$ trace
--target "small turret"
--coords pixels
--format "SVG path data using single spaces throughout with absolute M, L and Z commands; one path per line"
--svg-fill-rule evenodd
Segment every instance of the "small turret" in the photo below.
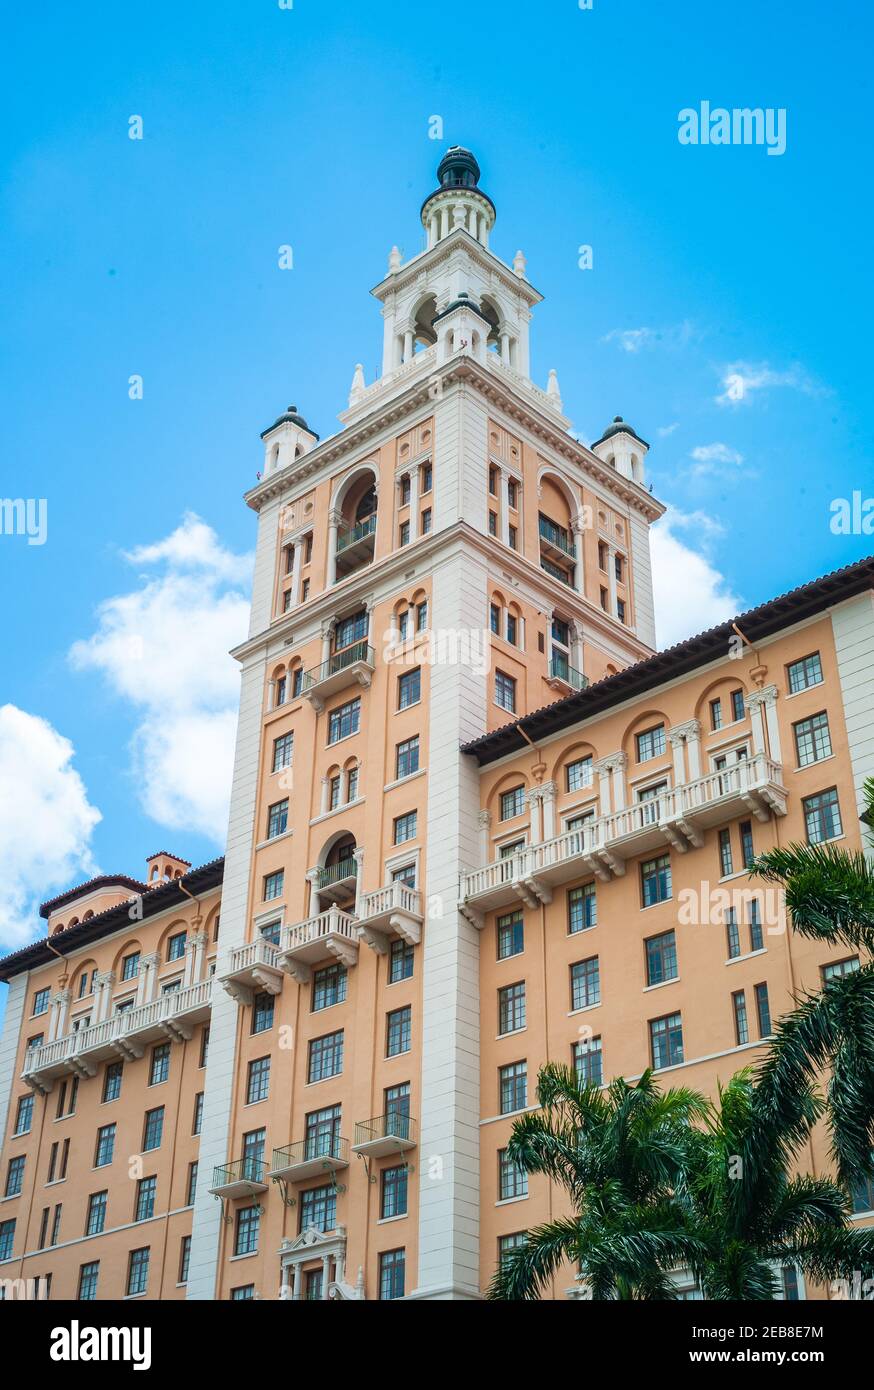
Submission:
M 448 150 L 439 164 L 437 174 L 440 187 L 426 199 L 421 210 L 421 221 L 427 232 L 429 249 L 441 241 L 457 228 L 462 227 L 486 248 L 489 243 L 489 235 L 496 219 L 496 210 L 491 200 L 478 186 L 480 168 L 474 155 L 463 147 L 455 146 Z
M 286 466 L 311 450 L 319 442 L 319 436 L 311 430 L 306 421 L 298 412 L 296 405 L 290 405 L 284 413 L 260 435 L 265 444 L 265 459 L 263 475 L 267 476 Z
M 604 433 L 591 447 L 593 453 L 616 469 L 619 473 L 641 485 L 645 485 L 645 473 L 644 460 L 650 446 L 618 414 Z

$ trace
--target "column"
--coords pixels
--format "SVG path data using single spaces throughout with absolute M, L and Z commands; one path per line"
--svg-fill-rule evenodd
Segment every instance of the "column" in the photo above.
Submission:
M 770 752 L 770 756 L 776 761 L 781 761 L 781 748 L 776 710 L 777 687 L 772 685 L 750 693 L 746 698 L 746 704 L 750 714 L 754 754 Z
M 511 363 L 510 335 L 508 331 L 502 331 L 500 335 L 500 354 L 501 360 L 504 365 L 509 367 Z
M 322 1287 L 321 1294 L 322 1300 L 328 1300 L 328 1290 L 330 1279 L 330 1255 L 322 1255 Z
M 300 573 L 302 561 L 303 547 L 303 541 L 299 539 L 293 543 L 293 555 L 291 589 L 291 606 L 296 607 L 300 600 Z
M 51 1003 L 52 1011 L 49 1024 L 48 1035 L 48 1041 L 53 1041 L 62 1037 L 66 1032 L 68 1011 L 71 1000 L 71 991 L 63 990 L 53 996 Z
M 554 781 L 550 781 L 543 784 L 541 789 L 543 821 L 543 840 L 551 840 L 556 835 L 555 813 L 556 785 Z
M 151 1002 L 154 997 L 158 961 L 159 959 L 157 952 L 141 956 L 139 980 L 136 1002 L 137 1006 Z
M 781 747 L 776 707 L 776 702 L 778 694 L 776 686 L 771 685 L 762 690 L 770 756 L 776 762 L 782 762 Z
M 328 518 L 328 549 L 327 572 L 327 586 L 331 587 L 336 581 L 337 540 L 339 527 L 341 522 L 341 514 L 334 510 L 330 510 Z
M 614 806 L 617 811 L 625 808 L 625 779 L 624 775 L 627 762 L 626 754 L 620 752 L 612 757 L 611 761 L 612 767 L 612 775 Z
M 320 660 L 322 665 L 327 664 L 331 656 L 331 647 L 336 619 L 332 619 L 322 624 L 320 629 L 321 645 L 321 656 Z
M 528 798 L 530 810 L 530 844 L 540 844 L 543 838 L 542 833 L 541 808 L 540 797 L 541 790 L 540 786 L 529 789 Z
M 410 470 L 410 500 L 409 504 L 410 540 L 414 540 L 418 537 L 420 521 L 419 514 L 419 469 L 417 465 Z
M 276 706 L 276 682 L 274 679 L 270 679 L 267 684 L 268 694 L 268 699 L 267 701 L 268 709 L 273 710 Z
M 321 780 L 321 800 L 320 813 L 324 815 L 330 810 L 329 803 L 329 792 L 330 782 L 328 777 L 324 776 Z
M 487 810 L 481 810 L 478 814 L 478 823 L 480 835 L 480 845 L 481 849 L 480 858 L 480 864 L 484 865 L 490 862 L 490 852 L 489 835 L 492 819 L 491 812 Z
M 687 727 L 687 749 L 689 780 L 694 781 L 702 775 L 701 760 L 701 726 L 699 720 L 692 720 Z
M 574 667 L 580 674 L 584 674 L 585 663 L 584 654 L 583 625 L 573 620 L 570 625 L 571 639 L 571 660 Z
M 296 1262 L 293 1266 L 293 1276 L 292 1299 L 299 1302 L 301 1296 L 302 1274 L 302 1263 Z
M 499 522 L 500 528 L 500 537 L 504 544 L 509 546 L 509 477 L 506 469 L 499 467 L 499 480 L 500 514 Z
M 585 576 L 583 536 L 584 526 L 581 517 L 575 517 L 572 522 L 572 529 L 576 550 L 576 557 L 574 573 L 574 588 L 580 595 L 585 595 Z
M 184 984 L 189 985 L 197 983 L 201 978 L 204 952 L 207 941 L 206 933 L 196 931 L 189 939 L 186 944 L 186 968 Z
M 616 617 L 617 613 L 617 592 L 616 569 L 616 548 L 612 543 L 608 543 L 608 573 L 609 595 L 609 609 L 611 616 Z
M 95 1022 L 101 1022 L 110 1017 L 112 996 L 112 989 L 115 982 L 115 975 L 111 972 L 106 972 L 97 976 L 100 991 L 97 1006 L 95 1010 Z
M 607 757 L 593 763 L 593 772 L 597 773 L 599 782 L 599 814 L 604 815 L 610 814 L 612 806 L 610 784 L 610 761 Z
M 414 354 L 414 334 L 411 327 L 404 332 L 404 346 L 403 357 L 404 363 L 408 363 L 412 358 Z
M 449 234 L 450 226 L 450 210 L 447 204 L 440 209 L 440 239 L 444 238 Z
M 360 917 L 362 900 L 364 895 L 363 884 L 363 870 L 364 848 L 358 847 L 353 852 L 353 858 L 357 864 L 356 881 L 355 914 Z
M 306 877 L 309 884 L 309 899 L 308 916 L 313 917 L 319 915 L 321 908 L 320 896 L 318 890 L 319 871 L 317 867 L 307 872 Z
M 678 786 L 686 781 L 685 756 L 685 734 L 678 730 L 671 729 L 667 734 L 672 748 L 673 762 L 674 784 Z

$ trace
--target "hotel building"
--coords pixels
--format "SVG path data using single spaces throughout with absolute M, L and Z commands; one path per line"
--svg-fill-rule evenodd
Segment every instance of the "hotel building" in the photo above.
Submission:
M 472 154 L 449 150 L 421 212 L 425 248 L 405 264 L 396 248 L 374 293 L 383 317 L 383 372 L 369 385 L 357 366 L 340 431 L 322 441 L 293 406 L 263 433 L 264 472 L 245 500 L 259 519 L 250 630 L 237 652 L 243 685 L 225 859 L 196 869 L 165 853 L 149 859 L 144 881 L 105 876 L 43 905 L 47 935 L 0 963 L 9 993 L 0 1059 L 0 1280 L 51 1279 L 51 1297 L 184 1299 L 477 1299 L 524 1230 L 564 1210 L 562 1195 L 505 1162 L 513 1117 L 533 1104 L 538 1066 L 553 1057 L 600 1081 L 654 1067 L 669 1081 L 708 1090 L 751 1061 L 794 994 L 858 963 L 788 934 L 778 901 L 751 892 L 745 867 L 754 853 L 796 840 L 860 846 L 861 785 L 874 771 L 874 560 L 853 565 L 656 655 L 649 528 L 664 512 L 646 484 L 647 443 L 619 416 L 589 448 L 571 434 L 554 371 L 543 390 L 530 379 L 529 327 L 539 301 L 520 251 L 506 264 L 489 248 L 496 216 Z M 784 1270 L 784 1296 L 826 1296 Z M 551 1298 L 579 1296 L 570 1268 L 553 1280 Z M 874 1191 L 853 1194 L 859 1221 L 871 1220 Z M 827 1171 L 825 1146 L 812 1145 L 809 1171 Z

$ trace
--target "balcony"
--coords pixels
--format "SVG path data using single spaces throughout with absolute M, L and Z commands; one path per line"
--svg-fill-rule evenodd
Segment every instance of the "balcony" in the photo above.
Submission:
M 262 936 L 254 941 L 232 950 L 229 969 L 218 977 L 226 992 L 239 1003 L 250 1006 L 255 994 L 265 992 L 274 996 L 282 992 L 283 974 L 278 958 L 278 949 Z
M 336 903 L 347 902 L 355 895 L 357 882 L 358 864 L 353 855 L 347 855 L 334 864 L 321 867 L 316 870 L 315 887 L 320 897 Z
M 411 945 L 420 943 L 423 918 L 423 902 L 421 893 L 402 882 L 396 881 L 387 886 L 363 895 L 359 907 L 358 919 L 361 937 L 379 954 L 387 954 L 391 936 L 396 935 Z
M 210 1017 L 212 980 L 208 979 L 183 989 L 162 995 L 149 1003 L 141 1005 L 31 1050 L 27 1054 L 22 1078 L 35 1090 L 50 1091 L 53 1078 L 72 1073 L 85 1077 L 96 1075 L 97 1065 L 105 1060 L 134 1059 L 142 1056 L 146 1046 L 153 1041 L 191 1039 L 193 1026 Z
M 364 563 L 368 563 L 372 560 L 375 546 L 375 536 L 377 525 L 377 514 L 373 513 L 358 524 L 338 532 L 336 546 L 336 572 L 337 580 L 341 579 Z
M 314 1136 L 274 1151 L 269 1176 L 274 1180 L 296 1182 L 326 1173 L 337 1171 L 349 1166 L 349 1145 L 346 1139 L 331 1134 Z
M 313 706 L 318 713 L 324 709 L 324 701 L 328 696 L 353 686 L 369 688 L 375 667 L 375 650 L 365 641 L 359 641 L 333 654 L 327 661 L 305 673 L 302 678 L 301 693 Z
M 550 659 L 548 681 L 550 685 L 564 687 L 572 691 L 579 691 L 584 689 L 590 684 L 587 677 L 570 665 L 567 657 L 554 652 Z
M 525 848 L 463 876 L 460 887 L 460 911 L 479 927 L 483 925 L 482 913 L 519 904 L 533 906 L 551 901 L 553 886 L 590 873 L 602 880 L 625 874 L 627 859 L 672 847 L 682 853 L 703 843 L 703 830 L 749 814 L 760 820 L 786 815 L 786 790 L 782 783 L 782 766 L 761 753 L 730 766 L 668 790 L 653 798 L 597 818 L 572 831 Z
M 352 1151 L 367 1157 L 382 1157 L 416 1147 L 415 1122 L 409 1115 L 395 1112 L 390 1113 L 356 1124 Z
M 335 907 L 295 925 L 283 927 L 277 957 L 280 967 L 300 983 L 306 983 L 312 978 L 312 966 L 333 957 L 349 967 L 357 963 L 359 947 L 357 921 L 352 915 Z
M 250 1197 L 268 1190 L 266 1162 L 249 1157 L 243 1157 L 228 1164 L 215 1167 L 209 1193 L 221 1198 L 233 1200 L 239 1198 Z
M 565 563 L 569 560 L 576 561 L 576 545 L 565 528 L 559 526 L 547 518 L 540 516 L 539 521 L 539 531 L 541 552 Z

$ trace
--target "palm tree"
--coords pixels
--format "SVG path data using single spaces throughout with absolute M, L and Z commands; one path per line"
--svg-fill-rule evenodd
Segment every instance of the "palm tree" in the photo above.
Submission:
M 692 1139 L 687 1183 L 692 1207 L 690 1226 L 705 1254 L 689 1260 L 706 1300 L 769 1300 L 778 1296 L 778 1266 L 795 1265 L 809 1278 L 820 1282 L 850 1276 L 857 1270 L 867 1279 L 874 1268 L 874 1231 L 849 1228 L 850 1204 L 845 1188 L 830 1179 L 792 1175 L 801 1149 L 824 1107 L 808 1084 L 797 1093 L 783 1129 L 761 1105 L 754 1073 L 749 1069 L 737 1073 L 718 1093 L 718 1103 L 711 1108 L 703 1130 Z
M 794 845 L 768 852 L 755 860 L 750 872 L 783 887 L 792 929 L 802 935 L 869 958 L 859 969 L 829 981 L 821 990 L 798 996 L 795 1008 L 778 1021 L 774 1039 L 757 1075 L 759 1102 L 766 1116 L 779 1130 L 792 1125 L 799 1094 L 827 1071 L 826 1119 L 836 1173 L 848 1187 L 874 1175 L 874 912 L 874 868 L 863 852 L 851 852 L 832 845 Z M 874 823 L 874 778 L 863 787 L 867 808 L 863 818 Z
M 687 1089 L 659 1090 L 648 1070 L 634 1086 L 619 1078 L 604 1091 L 597 1084 L 580 1082 L 572 1068 L 549 1062 L 539 1072 L 537 1094 L 540 1110 L 520 1117 L 514 1124 L 507 1156 L 527 1172 L 544 1174 L 565 1189 L 576 1215 L 550 1222 L 529 1232 L 525 1243 L 507 1255 L 493 1278 L 488 1297 L 497 1300 L 538 1298 L 552 1275 L 567 1259 L 577 1266 L 594 1299 L 648 1299 L 673 1297 L 672 1267 L 704 1257 L 705 1249 L 689 1231 L 687 1182 L 688 1150 L 695 1120 L 705 1120 L 709 1107 L 705 1098 Z

